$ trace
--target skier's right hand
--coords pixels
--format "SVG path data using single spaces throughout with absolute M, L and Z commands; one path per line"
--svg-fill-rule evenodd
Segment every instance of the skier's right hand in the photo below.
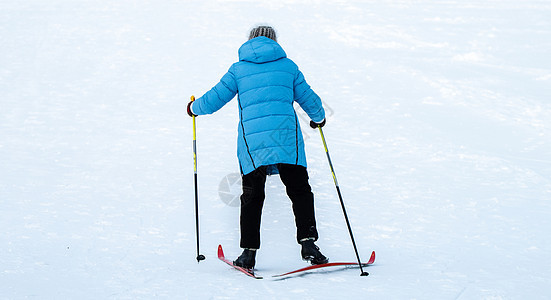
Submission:
M 193 101 L 190 101 L 187 106 L 187 112 L 190 117 L 193 117 L 198 115 L 194 114 L 191 107 L 193 103 Z

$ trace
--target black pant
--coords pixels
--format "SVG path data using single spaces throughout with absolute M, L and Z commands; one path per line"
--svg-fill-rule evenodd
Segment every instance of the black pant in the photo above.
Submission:
M 297 231 L 296 237 L 298 241 L 305 238 L 311 238 L 318 239 L 318 234 L 316 226 L 314 207 L 314 197 L 308 182 L 308 176 L 307 169 L 303 166 L 287 164 L 278 164 L 277 166 L 280 174 L 280 178 L 286 187 L 286 192 L 291 200 Z M 242 183 L 243 193 L 241 196 L 241 210 L 240 221 L 241 235 L 240 248 L 248 248 L 259 249 L 260 245 L 260 229 L 262 209 L 265 197 L 266 167 L 259 167 L 254 171 L 246 175 L 242 176 Z

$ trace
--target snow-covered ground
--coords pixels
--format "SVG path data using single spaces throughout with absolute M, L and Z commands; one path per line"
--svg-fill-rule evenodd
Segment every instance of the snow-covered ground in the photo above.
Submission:
M 549 1 L 476 0 L 454 1 L 342 1 L 251 1 L 195 1 L 3 0 L 0 9 L 0 299 L 153 299 L 225 299 L 229 298 L 316 299 L 551 299 L 551 58 L 551 5 Z M 197 118 L 201 239 L 201 251 L 208 259 L 196 263 L 191 120 L 184 111 L 190 95 L 200 96 L 217 82 L 237 57 L 237 48 L 245 41 L 250 27 L 266 22 L 278 29 L 280 43 L 323 99 L 329 116 L 325 134 L 361 256 L 366 261 L 372 249 L 377 252 L 377 262 L 366 270 L 372 275 L 360 278 L 358 270 L 315 272 L 282 280 L 271 280 L 270 275 L 304 266 L 294 236 L 293 218 L 288 200 L 277 175 L 268 179 L 261 248 L 256 265 L 265 280 L 253 280 L 216 260 L 216 248 L 220 242 L 231 259 L 238 255 L 238 209 L 231 201 L 238 193 L 236 147 L 237 108 L 234 100 L 215 115 Z M 315 191 L 321 250 L 334 261 L 353 261 L 355 257 L 319 135 L 308 127 L 303 119 L 311 183 Z

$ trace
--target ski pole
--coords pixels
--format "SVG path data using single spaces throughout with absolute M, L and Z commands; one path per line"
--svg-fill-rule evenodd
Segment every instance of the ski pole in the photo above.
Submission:
M 197 258 L 198 264 L 201 260 L 205 260 L 205 256 L 200 254 L 199 237 L 199 219 L 198 200 L 197 165 L 197 161 L 196 138 L 196 124 L 195 115 L 192 116 L 193 122 L 193 146 L 194 168 L 194 178 L 195 200 L 195 210 L 196 232 L 196 236 Z M 195 98 L 192 94 L 191 101 L 195 101 Z
M 370 274 L 363 271 L 362 264 L 358 252 L 353 234 L 350 223 L 348 218 L 343 199 L 341 193 L 340 189 L 335 173 L 331 160 L 326 142 L 321 126 L 318 125 L 319 130 L 329 164 L 340 202 L 343 212 L 347 226 L 351 239 L 355 253 L 361 272 L 360 276 L 367 276 Z

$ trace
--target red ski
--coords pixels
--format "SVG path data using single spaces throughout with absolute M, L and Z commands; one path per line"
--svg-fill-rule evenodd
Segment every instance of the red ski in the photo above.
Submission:
M 237 266 L 234 265 L 233 262 L 225 258 L 225 256 L 221 245 L 219 245 L 218 248 L 218 258 L 222 261 L 236 269 L 249 276 L 256 279 L 263 279 L 263 277 L 254 274 L 254 273 L 253 269 L 248 269 Z
M 306 267 L 282 274 L 274 275 L 271 277 L 280 277 L 292 274 L 311 270 L 328 267 L 337 266 L 350 266 L 348 267 L 358 266 L 358 263 L 346 262 L 334 262 L 332 263 L 328 263 L 324 264 L 314 265 Z M 373 264 L 375 260 L 375 251 L 373 251 L 369 260 L 367 263 L 362 263 L 362 266 L 365 266 Z

